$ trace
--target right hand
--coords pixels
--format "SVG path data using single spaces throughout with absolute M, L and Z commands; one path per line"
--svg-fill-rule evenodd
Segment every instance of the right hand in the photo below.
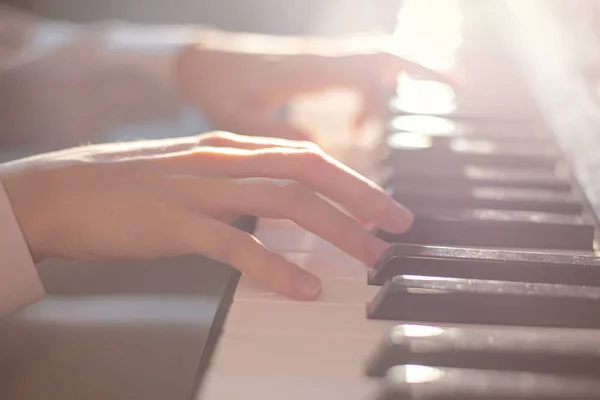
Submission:
M 239 214 L 291 220 L 335 245 L 368 265 L 372 265 L 389 245 L 374 236 L 353 218 L 323 199 L 320 195 L 335 201 L 356 217 L 374 223 L 387 231 L 404 232 L 412 223 L 411 213 L 393 201 L 382 189 L 325 154 L 313 144 L 278 139 L 256 138 L 217 133 L 196 137 L 90 146 L 41 155 L 4 165 L 0 175 L 33 257 L 37 260 L 52 257 L 80 260 L 143 259 L 186 254 L 201 254 L 228 264 L 288 297 L 307 300 L 316 298 L 322 289 L 318 278 L 265 247 L 256 237 L 228 225 Z

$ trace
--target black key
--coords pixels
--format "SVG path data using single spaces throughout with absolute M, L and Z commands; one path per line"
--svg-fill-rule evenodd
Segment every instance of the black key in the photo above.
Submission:
M 423 168 L 419 169 L 405 168 L 396 168 L 384 184 L 391 187 L 426 188 L 435 187 L 447 190 L 462 191 L 471 189 L 480 186 L 544 189 L 560 192 L 571 192 L 571 183 L 567 176 L 563 176 L 555 171 L 534 169 L 521 169 L 468 165 L 455 168 Z
M 438 367 L 516 371 L 538 373 L 592 376 L 600 377 L 600 338 L 576 336 L 567 337 L 545 330 L 503 330 L 475 327 L 460 327 L 445 328 L 429 325 L 398 325 L 389 332 L 368 361 L 366 371 L 368 377 L 383 377 L 388 369 L 396 365 L 417 364 Z
M 491 209 L 533 211 L 577 215 L 583 213 L 583 205 L 573 194 L 542 190 L 490 187 L 475 187 L 470 190 L 461 192 L 433 186 L 425 188 L 415 188 L 399 186 L 394 186 L 387 191 L 396 200 L 412 210 L 423 208 L 452 209 Z
M 507 122 L 501 123 L 465 122 L 458 122 L 453 119 L 430 115 L 400 115 L 388 119 L 388 123 L 387 130 L 389 135 L 399 132 L 423 133 L 440 137 L 473 137 L 512 141 L 517 140 L 549 144 L 547 143 L 556 143 L 550 133 L 538 125 L 533 126 L 528 124 L 514 123 Z
M 594 226 L 587 216 L 578 216 L 522 211 L 488 210 L 421 210 L 415 210 L 413 225 L 405 234 L 394 234 L 382 231 L 376 232 L 379 237 L 390 242 L 460 246 L 529 248 L 567 250 L 593 250 Z
M 393 367 L 389 372 L 374 396 L 374 400 L 596 400 L 600 399 L 600 382 L 590 378 L 580 377 L 566 377 L 557 375 L 524 373 L 507 371 L 497 371 L 443 368 L 438 368 L 416 365 L 407 365 Z
M 410 134 L 392 141 L 387 141 L 391 150 L 386 163 L 397 168 L 410 168 L 414 169 L 429 168 L 433 165 L 439 167 L 457 167 L 471 164 L 493 166 L 503 166 L 507 168 L 524 167 L 529 167 L 545 169 L 554 169 L 560 160 L 556 150 L 541 146 L 524 147 L 510 143 L 498 143 L 490 141 L 458 138 L 444 144 L 435 145 L 426 135 Z
M 380 258 L 369 274 L 369 284 L 381 285 L 394 276 L 401 275 L 416 275 L 455 278 L 492 280 L 575 285 L 600 286 L 600 258 L 592 255 L 576 255 L 475 248 L 395 244 L 390 247 Z
M 428 102 L 425 107 L 417 102 L 415 103 L 409 92 L 403 92 L 401 83 L 399 95 L 390 99 L 389 106 L 390 113 L 401 115 L 415 115 L 426 114 L 450 118 L 462 121 L 485 121 L 491 123 L 500 123 L 509 122 L 513 124 L 519 123 L 524 126 L 534 126 L 540 123 L 538 116 L 537 108 L 531 103 L 522 102 L 522 98 L 516 101 L 520 102 L 518 106 L 507 101 L 506 108 L 490 107 L 485 103 L 489 100 L 487 92 L 482 98 L 481 94 L 474 94 L 473 89 L 465 91 L 460 97 L 456 97 L 453 101 L 433 97 L 433 103 Z M 434 100 L 438 100 L 437 104 Z
M 525 152 L 529 154 L 559 155 L 559 149 L 554 141 L 541 141 L 537 138 L 533 139 L 525 137 L 512 137 L 510 141 L 505 138 L 492 136 L 488 137 L 476 135 L 453 135 L 419 132 L 397 131 L 395 132 L 389 132 L 386 138 L 387 148 L 394 149 L 398 148 L 403 149 L 412 147 L 418 144 L 422 144 L 427 143 L 429 147 L 444 149 L 460 149 L 466 145 L 470 148 L 474 148 L 480 151 L 492 151 L 492 150 L 519 154 Z
M 432 323 L 454 323 L 578 328 L 600 328 L 600 288 L 595 287 L 467 279 L 431 277 L 403 276 L 395 276 L 384 284 L 368 305 L 367 314 L 369 318 Z

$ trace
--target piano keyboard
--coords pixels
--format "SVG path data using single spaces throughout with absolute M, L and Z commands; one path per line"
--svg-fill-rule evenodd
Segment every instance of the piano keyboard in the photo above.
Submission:
M 380 231 L 376 234 L 394 244 L 372 271 L 328 243 L 286 221 L 260 220 L 255 235 L 265 244 L 323 279 L 323 295 L 317 302 L 297 302 L 280 297 L 241 275 L 211 360 L 195 398 L 206 400 L 304 400 L 309 399 L 392 400 L 600 399 L 600 261 L 595 250 L 596 219 L 552 136 L 540 119 L 482 114 L 467 107 L 446 115 L 421 115 L 405 111 L 393 103 L 383 156 L 373 155 L 376 170 L 356 168 L 369 176 L 383 176 L 379 181 L 397 199 L 415 212 L 415 224 L 407 234 L 395 235 Z M 411 128 L 421 121 L 454 128 L 450 131 Z

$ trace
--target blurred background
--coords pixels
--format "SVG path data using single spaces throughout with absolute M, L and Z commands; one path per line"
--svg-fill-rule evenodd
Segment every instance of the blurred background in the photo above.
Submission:
M 375 0 L 371 1 L 351 0 L 302 0 L 298 1 L 262 0 L 257 1 L 237 0 L 212 1 L 208 0 L 178 0 L 172 1 L 150 0 L 10 0 L 11 3 L 50 17 L 81 21 L 94 21 L 100 19 L 124 19 L 136 22 L 168 23 L 206 24 L 230 30 L 286 34 L 318 33 L 329 34 L 369 29 L 376 25 L 383 25 L 391 29 L 395 23 L 395 13 L 399 5 L 399 0 Z
M 117 20 L 148 24 L 197 24 L 213 26 L 224 30 L 289 35 L 320 35 L 331 36 L 376 31 L 395 34 L 395 50 L 430 67 L 453 71 L 464 80 L 468 90 L 464 90 L 455 106 L 487 113 L 506 113 L 526 119 L 532 114 L 531 105 L 514 99 L 530 98 L 529 89 L 536 79 L 563 80 L 550 86 L 556 94 L 565 81 L 584 80 L 585 89 L 595 98 L 600 74 L 600 2 L 593 0 L 530 0 L 526 1 L 466 0 L 273 0 L 102 0 L 5 0 L 0 2 L 45 18 L 82 22 Z M 116 132 L 107 132 L 107 138 L 156 137 L 166 135 L 188 135 L 211 129 L 210 123 L 203 118 L 200 110 L 183 110 L 175 121 L 162 121 L 168 125 L 147 124 L 142 126 L 123 126 Z M 401 108 L 410 104 L 408 111 L 425 113 L 446 107 L 453 101 L 446 88 L 404 80 L 403 92 L 397 100 Z M 522 75 L 523 65 L 531 65 L 529 78 Z
M 204 24 L 227 30 L 288 35 L 343 35 L 377 30 L 393 34 L 396 51 L 431 67 L 457 71 L 465 87 L 457 94 L 446 86 L 401 77 L 392 108 L 407 114 L 452 115 L 465 119 L 500 120 L 507 117 L 525 120 L 541 113 L 566 150 L 592 203 L 600 209 L 600 110 L 598 103 L 598 83 L 600 79 L 600 0 L 109 0 L 6 0 L 0 3 L 45 18 L 82 22 L 113 20 L 158 24 Z M 219 266 L 206 267 L 204 276 L 199 270 L 197 258 L 170 261 L 167 272 L 165 262 L 88 264 L 57 262 L 42 266 L 42 280 L 52 295 L 23 320 L 17 320 L 15 335 L 26 338 L 21 348 L 8 349 L 15 359 L 3 358 L 0 346 L 0 366 L 27 385 L 30 376 L 46 393 L 45 399 L 62 399 L 59 387 L 69 388 L 71 380 L 101 386 L 98 381 L 121 383 L 107 398 L 184 399 L 189 394 L 207 334 L 229 275 Z M 194 134 L 212 129 L 199 110 L 185 108 L 176 119 L 121 127 L 105 134 L 106 140 L 162 137 Z M 342 113 L 343 100 L 307 103 L 300 106 L 305 122 Z M 323 128 L 322 137 L 338 140 L 343 129 L 336 122 Z M 0 152 L 0 160 L 13 158 L 22 153 Z M 434 124 L 411 127 L 418 131 L 440 128 Z M 110 328 L 101 327 L 105 321 L 118 321 Z M 113 364 L 110 355 L 118 354 L 118 364 Z M 0 375 L 0 399 L 4 386 Z M 48 335 L 40 342 L 40 332 Z M 154 390 L 160 385 L 164 392 Z

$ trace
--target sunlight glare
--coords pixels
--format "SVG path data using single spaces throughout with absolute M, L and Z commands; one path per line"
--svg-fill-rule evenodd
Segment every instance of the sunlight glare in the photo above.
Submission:
M 394 375 L 398 381 L 412 383 L 424 383 L 436 381 L 442 379 L 444 375 L 443 371 L 437 368 L 419 365 L 407 365 L 403 366 L 399 365 L 393 367 L 388 370 L 388 374 L 393 379 Z
M 414 79 L 403 73 L 399 79 L 399 84 L 396 96 L 390 105 L 400 111 L 417 114 L 447 115 L 456 110 L 456 101 L 455 94 L 451 87 L 446 84 L 438 82 Z
M 429 134 L 454 136 L 458 128 L 454 121 L 440 117 L 425 115 L 404 115 L 393 118 L 390 123 L 393 130 L 417 133 L 422 133 Z
M 399 12 L 397 19 L 398 24 L 394 33 L 394 46 L 402 55 L 408 57 L 435 69 L 449 69 L 455 64 L 455 53 L 462 43 L 461 27 L 463 18 L 458 0 L 406 0 L 404 5 Z
M 391 134 L 388 138 L 388 147 L 395 149 L 406 149 L 429 148 L 433 146 L 433 142 L 430 136 L 424 135 L 420 133 L 406 132 L 396 132 L 398 133 Z

